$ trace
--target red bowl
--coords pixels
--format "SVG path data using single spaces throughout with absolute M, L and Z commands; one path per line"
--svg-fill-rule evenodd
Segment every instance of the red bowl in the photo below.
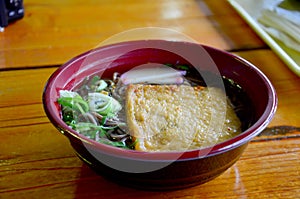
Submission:
M 131 41 L 104 46 L 84 53 L 72 59 L 56 70 L 48 80 L 43 95 L 43 103 L 46 114 L 55 127 L 68 138 L 77 155 L 93 169 L 103 176 L 122 184 L 139 188 L 159 190 L 176 189 L 197 185 L 213 179 L 221 174 L 238 160 L 251 139 L 260 133 L 268 124 L 276 111 L 277 103 L 277 97 L 274 89 L 270 82 L 262 72 L 249 62 L 237 56 L 221 50 L 199 44 L 184 42 L 177 42 L 158 40 L 144 40 L 142 41 Z M 57 103 L 58 91 L 62 89 L 70 90 L 80 84 L 86 76 L 100 74 L 104 77 L 111 77 L 114 72 L 125 72 L 136 66 L 149 63 L 187 64 L 197 66 L 197 70 L 201 70 L 203 74 L 212 74 L 230 79 L 243 88 L 249 100 L 249 108 L 245 115 L 251 115 L 251 121 L 246 121 L 247 125 L 241 134 L 229 140 L 207 148 L 182 152 L 145 152 L 122 149 L 99 143 L 79 134 L 64 123 L 61 117 L 60 107 Z M 239 118 L 244 122 L 245 118 Z

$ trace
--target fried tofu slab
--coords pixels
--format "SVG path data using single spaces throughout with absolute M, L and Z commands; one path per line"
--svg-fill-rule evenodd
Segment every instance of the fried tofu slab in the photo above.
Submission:
M 198 86 L 194 87 L 187 85 L 158 85 L 136 84 L 132 84 L 127 86 L 126 97 L 126 115 L 128 128 L 131 135 L 137 139 L 136 150 L 145 151 L 182 151 L 196 149 L 211 146 L 231 138 L 235 136 L 241 132 L 241 123 L 234 111 L 233 107 L 223 91 L 213 87 L 209 88 Z

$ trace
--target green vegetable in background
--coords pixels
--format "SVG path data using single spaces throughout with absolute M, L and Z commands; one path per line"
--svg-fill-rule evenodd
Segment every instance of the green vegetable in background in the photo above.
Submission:
M 284 9 L 289 10 L 296 11 L 300 11 L 300 1 L 298 0 L 285 0 L 281 2 L 278 6 Z

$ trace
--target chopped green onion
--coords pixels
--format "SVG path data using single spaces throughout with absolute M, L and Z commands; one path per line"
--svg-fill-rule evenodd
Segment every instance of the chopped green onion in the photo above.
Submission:
M 89 93 L 88 96 L 88 98 L 90 110 L 98 113 L 104 116 L 114 116 L 117 112 L 121 110 L 122 107 L 121 106 L 119 102 L 113 98 L 107 95 L 100 93 Z
M 89 81 L 89 77 L 85 79 L 83 85 L 75 91 L 62 90 L 58 91 L 60 95 L 57 101 L 61 106 L 62 110 L 62 118 L 67 125 L 79 133 L 98 142 L 118 147 L 129 149 L 134 149 L 133 143 L 125 139 L 114 139 L 110 134 L 119 130 L 121 125 L 125 125 L 125 123 L 119 121 L 115 118 L 117 114 L 122 108 L 121 104 L 114 98 L 110 96 L 113 91 L 114 87 L 111 87 L 111 83 L 109 83 L 105 80 L 101 80 L 99 76 L 94 76 Z M 86 115 L 93 117 L 95 117 L 95 121 L 91 121 L 91 119 L 86 117 Z M 99 117 L 91 115 L 96 112 L 99 116 Z M 124 131 L 125 138 L 127 136 Z

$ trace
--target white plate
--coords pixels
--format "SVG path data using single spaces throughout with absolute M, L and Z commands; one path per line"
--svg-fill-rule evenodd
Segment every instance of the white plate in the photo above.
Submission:
M 256 20 L 261 16 L 262 11 L 267 8 L 273 7 L 283 0 L 262 0 L 258 1 L 252 0 L 227 0 L 237 11 L 254 30 L 270 47 L 287 65 L 294 73 L 300 76 L 300 53 L 287 47 L 281 42 L 272 38 L 269 34 L 264 31 L 262 27 Z

